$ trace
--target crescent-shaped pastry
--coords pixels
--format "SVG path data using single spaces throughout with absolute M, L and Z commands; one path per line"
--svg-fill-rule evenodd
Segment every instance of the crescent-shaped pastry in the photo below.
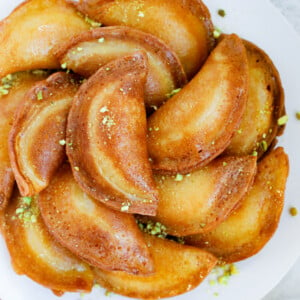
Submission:
M 161 105 L 163 101 L 167 100 L 172 91 L 182 87 L 187 82 L 185 73 L 177 56 L 167 45 L 154 36 L 129 27 L 119 26 L 112 26 L 95 29 L 76 36 L 64 45 L 62 47 L 57 54 L 57 56 L 61 63 L 66 65 L 68 69 L 70 69 L 77 73 L 87 77 L 96 72 L 100 67 L 109 62 L 120 57 L 132 54 L 138 50 L 143 50 L 147 53 L 149 70 L 148 71 L 145 94 L 145 101 L 149 108 L 151 106 L 157 107 Z
M 146 136 L 146 116 L 144 102 L 144 93 L 147 70 L 147 57 L 142 51 L 130 56 L 124 57 L 107 64 L 85 82 L 79 90 L 75 98 L 69 115 L 67 133 L 67 152 L 72 168 L 75 179 L 86 193 L 114 209 L 129 213 L 137 213 L 145 215 L 155 215 L 158 201 L 158 194 L 153 177 L 147 151 Z
M 115 293 L 130 297 L 141 299 L 157 299 L 171 297 L 184 293 L 193 289 L 199 285 L 205 278 L 216 264 L 217 260 L 214 256 L 207 252 L 190 246 L 182 245 L 172 241 L 163 239 L 145 234 L 145 237 L 149 250 L 153 257 L 156 272 L 152 275 L 146 276 L 139 276 L 133 275 L 123 272 L 112 272 L 96 269 L 94 269 L 95 279 L 100 285 Z
M 284 202 L 284 192 L 289 169 L 288 157 L 284 152 L 283 148 L 277 148 L 271 152 L 260 161 L 258 165 L 258 171 L 252 188 L 247 195 L 242 201 L 240 206 L 232 213 L 230 217 L 213 230 L 205 234 L 193 235 L 186 238 L 187 243 L 204 249 L 214 254 L 221 260 L 228 263 L 239 261 L 247 258 L 255 254 L 261 250 L 270 239 L 276 230 L 279 222 Z
M 279 118 L 285 114 L 284 99 L 284 91 L 281 83 L 280 76 L 274 64 L 267 54 L 261 49 L 255 45 L 249 42 L 244 40 L 245 47 L 246 47 L 249 66 L 249 94 L 245 112 L 240 125 L 229 145 L 226 150 L 226 154 L 231 155 L 245 155 L 256 154 L 259 158 L 266 152 L 273 143 L 275 138 L 283 132 L 284 126 L 280 126 L 278 123 Z
M 4 209 L 10 199 L 15 179 L 13 173 L 9 157 L 8 138 L 14 119 L 17 108 L 24 100 L 25 95 L 33 86 L 36 82 L 44 79 L 47 77 L 48 73 L 44 71 L 35 71 L 31 72 L 25 72 L 13 74 L 6 77 L 1 80 L 0 103 L 0 179 L 0 211 Z
M 76 77 L 63 72 L 59 72 L 52 75 L 46 80 L 38 83 L 24 96 L 24 100 L 21 106 L 20 106 L 9 136 L 9 153 L 12 167 L 20 192 L 22 196 L 32 196 L 37 194 L 47 186 L 65 157 L 65 143 L 67 116 L 69 112 L 73 98 L 79 86 L 79 82 Z
M 177 55 L 180 59 L 186 73 L 190 78 L 198 71 L 208 55 L 214 42 L 212 37 L 213 27 L 208 9 L 201 0 L 141 0 L 137 1 L 127 0 L 66 0 L 71 3 L 79 10 L 85 14 L 107 26 L 121 25 L 133 27 L 156 36 L 166 43 Z
M 155 177 L 160 195 L 160 199 L 156 217 L 141 217 L 141 221 L 150 220 L 163 224 L 166 228 L 166 232 L 171 235 L 178 236 L 184 236 L 199 233 L 209 232 L 225 220 L 230 215 L 232 211 L 240 202 L 251 187 L 256 171 L 256 157 L 249 156 L 243 157 L 228 157 L 218 158 L 205 167 L 186 175 L 167 176 L 157 175 Z
M 148 150 L 153 162 L 153 169 L 158 172 L 173 175 L 177 173 L 185 174 L 190 172 L 194 169 L 205 165 L 225 150 L 239 125 L 244 112 L 248 94 L 248 65 L 246 51 L 242 41 L 238 36 L 233 34 L 224 37 L 213 51 L 200 71 L 179 93 L 174 96 L 149 117 L 148 124 L 149 135 L 148 142 Z
M 153 266 L 147 246 L 133 216 L 110 209 L 98 201 L 91 198 L 83 192 L 75 181 L 69 166 L 65 165 L 59 171 L 47 189 L 44 190 L 38 197 L 38 205 L 46 225 L 51 233 L 62 245 L 81 258 L 90 264 L 96 267 L 107 270 L 120 270 L 135 274 L 149 274 L 153 272 Z
M 54 69 L 60 67 L 59 61 L 55 58 L 54 52 L 55 46 L 77 34 L 89 30 L 90 26 L 76 11 L 72 6 L 67 4 L 62 0 L 28 0 L 19 5 L 7 18 L 0 22 L 0 78 L 14 72 L 35 69 Z
M 3 232 L 11 258 L 12 265 L 17 274 L 27 276 L 36 282 L 52 290 L 56 294 L 60 295 L 65 292 L 90 292 L 92 288 L 94 280 L 94 276 L 90 267 L 79 259 L 69 251 L 61 246 L 48 232 L 42 219 L 36 202 L 36 198 L 22 197 L 16 192 L 5 212 L 5 224 Z

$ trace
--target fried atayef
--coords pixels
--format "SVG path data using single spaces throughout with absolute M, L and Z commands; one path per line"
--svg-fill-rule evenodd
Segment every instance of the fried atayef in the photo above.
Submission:
M 79 86 L 79 83 L 74 76 L 61 72 L 51 75 L 47 80 L 37 83 L 24 97 L 24 101 L 20 107 L 9 135 L 9 154 L 13 170 L 20 192 L 22 196 L 32 196 L 37 194 L 47 186 L 65 157 L 65 149 L 64 147 L 66 131 L 67 116 L 69 112 L 73 98 Z
M 180 175 L 174 176 L 166 176 L 156 175 L 155 177 L 160 195 L 160 199 L 156 217 L 141 217 L 141 220 L 150 220 L 163 224 L 166 228 L 166 232 L 171 235 L 178 236 L 183 236 L 211 231 L 227 218 L 235 207 L 251 187 L 256 171 L 256 158 L 252 156 L 247 156 L 243 157 L 230 157 L 218 158 L 205 167 L 185 176 Z
M 145 234 L 145 238 L 150 252 L 153 257 L 156 272 L 152 275 L 148 276 L 141 276 L 131 275 L 124 272 L 110 272 L 97 269 L 94 270 L 96 281 L 109 291 L 129 297 L 144 299 L 157 299 L 175 296 L 191 290 L 198 286 L 209 273 L 215 265 L 217 260 L 214 256 L 205 251 L 192 247 L 176 243 L 172 241 L 163 239 Z
M 39 209 L 36 205 L 36 200 L 28 197 L 22 198 L 16 192 L 5 213 L 5 225 L 3 228 L 3 232 L 11 258 L 12 264 L 16 273 L 20 275 L 25 275 L 40 284 L 50 289 L 55 293 L 60 295 L 65 292 L 90 292 L 93 285 L 94 277 L 90 267 L 61 246 L 48 232 L 39 213 Z
M 232 214 L 229 218 L 212 231 L 206 234 L 194 235 L 186 238 L 186 242 L 192 245 L 197 246 L 214 254 L 221 260 L 228 263 L 245 259 L 255 254 L 262 249 L 272 236 L 277 228 L 281 214 L 284 202 L 284 191 L 289 169 L 287 156 L 282 148 L 277 148 L 268 154 L 258 165 L 258 171 L 252 188 L 244 199 L 241 204 Z
M 138 50 L 143 50 L 147 53 L 149 70 L 148 71 L 145 94 L 145 101 L 148 106 L 160 106 L 163 101 L 167 100 L 169 94 L 174 90 L 182 87 L 187 82 L 185 73 L 177 56 L 170 48 L 154 36 L 129 27 L 119 26 L 114 26 L 110 27 L 98 28 L 79 35 L 69 41 L 61 48 L 57 54 L 58 59 L 70 69 L 77 73 L 87 77 L 94 73 L 105 64 L 113 60 L 123 56 L 132 54 Z
M 71 3 L 80 11 L 107 26 L 121 25 L 133 27 L 156 36 L 166 43 L 177 55 L 180 59 L 186 73 L 190 79 L 199 69 L 207 57 L 213 43 L 212 38 L 213 27 L 208 9 L 201 0 L 141 0 L 137 1 L 127 0 L 83 0 L 79 1 L 75 0 L 66 0 Z
M 0 211 L 6 206 L 12 192 L 13 186 L 15 181 L 9 158 L 8 143 L 8 137 L 14 120 L 14 116 L 17 108 L 24 100 L 24 96 L 32 87 L 36 82 L 45 79 L 47 76 L 47 72 L 39 71 L 27 72 L 17 73 L 13 75 L 10 75 L 2 79 L 0 90 L 0 132 Z
M 188 173 L 197 168 L 207 164 L 222 152 L 228 146 L 233 135 L 240 123 L 246 104 L 248 93 L 248 66 L 246 52 L 242 40 L 237 36 L 233 34 L 224 37 L 213 51 L 199 73 L 178 93 L 151 115 L 148 121 L 149 134 L 148 143 L 148 150 L 153 162 L 153 170 L 165 174 Z
M 86 31 L 90 27 L 83 17 L 79 16 L 75 9 L 61 0 L 30 0 L 22 3 L 5 19 L 0 24 L 0 78 L 14 72 L 35 69 L 52 69 L 59 68 L 59 63 L 54 54 L 53 49 L 59 44 L 79 33 Z
M 229 146 L 226 150 L 226 154 L 231 155 L 245 155 L 252 154 L 255 150 L 259 158 L 265 152 L 274 141 L 276 136 L 281 135 L 284 127 L 278 125 L 278 119 L 285 114 L 284 101 L 284 93 L 279 74 L 272 61 L 266 53 L 255 45 L 249 42 L 244 40 L 249 64 L 249 94 L 245 112 L 240 125 Z
M 136 54 L 119 59 L 107 64 L 91 77 L 80 88 L 75 98 L 69 115 L 67 133 L 67 152 L 72 168 L 75 179 L 86 193 L 114 209 L 129 213 L 136 213 L 148 215 L 156 215 L 158 196 L 148 157 L 146 141 L 146 114 L 144 104 L 144 92 L 147 70 L 147 56 L 142 52 L 137 52 Z
M 136 274 L 148 274 L 153 272 L 153 267 L 147 246 L 133 216 L 110 209 L 98 201 L 91 198 L 83 192 L 75 181 L 69 166 L 65 165 L 60 169 L 51 183 L 38 197 L 38 205 L 46 225 L 51 233 L 62 245 L 81 258 L 90 264 L 96 267 L 107 270 L 120 270 Z

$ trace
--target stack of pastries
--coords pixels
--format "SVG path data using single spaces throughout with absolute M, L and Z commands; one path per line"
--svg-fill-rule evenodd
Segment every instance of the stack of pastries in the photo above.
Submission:
M 217 263 L 236 262 L 253 255 L 262 249 L 276 230 L 283 207 L 285 186 L 288 175 L 288 158 L 282 147 L 275 148 L 277 137 L 283 133 L 285 123 L 284 94 L 278 71 L 266 53 L 255 45 L 233 34 L 216 37 L 208 8 L 199 0 L 26 0 L 0 23 L 0 125 L 0 216 L 1 232 L 7 244 L 14 270 L 19 274 L 24 274 L 59 295 L 68 292 L 90 292 L 95 282 L 112 292 L 131 297 L 149 299 L 169 297 L 184 293 L 198 286 Z

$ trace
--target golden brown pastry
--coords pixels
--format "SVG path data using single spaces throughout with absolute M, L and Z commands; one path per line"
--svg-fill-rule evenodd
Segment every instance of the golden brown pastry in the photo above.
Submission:
M 202 168 L 187 175 L 183 175 L 179 174 L 175 176 L 159 175 L 155 176 L 156 181 L 160 195 L 160 199 L 156 217 L 141 217 L 142 221 L 147 220 L 151 220 L 155 222 L 159 222 L 165 226 L 167 234 L 178 236 L 183 236 L 211 231 L 226 219 L 232 211 L 241 201 L 252 185 L 256 170 L 256 158 L 252 156 L 247 156 L 243 157 L 228 157 L 218 158 L 213 161 L 207 166 Z
M 67 134 L 67 152 L 72 168 L 75 179 L 86 193 L 114 209 L 129 213 L 138 213 L 148 215 L 155 215 L 158 201 L 158 194 L 153 177 L 148 155 L 146 141 L 146 116 L 144 104 L 144 94 L 147 70 L 147 55 L 143 52 L 138 52 L 130 56 L 124 57 L 105 65 L 82 85 L 75 98 L 69 116 Z
M 246 47 L 249 66 L 249 93 L 245 111 L 240 125 L 228 147 L 225 152 L 230 155 L 243 155 L 254 154 L 260 157 L 267 151 L 274 141 L 275 137 L 282 134 L 284 127 L 278 124 L 278 119 L 285 114 L 284 101 L 284 93 L 279 74 L 272 61 L 266 53 L 256 45 L 244 40 L 245 47 Z
M 107 26 L 121 25 L 133 27 L 156 36 L 166 43 L 178 56 L 188 77 L 191 78 L 200 68 L 206 59 L 213 44 L 212 34 L 213 27 L 208 9 L 201 0 L 141 0 L 137 1 L 127 0 L 66 0 L 71 3 L 79 10 L 85 14 Z
M 7 18 L 0 22 L 0 78 L 14 72 L 35 69 L 54 69 L 60 67 L 59 61 L 56 58 L 53 51 L 57 45 L 77 34 L 88 30 L 90 26 L 83 17 L 79 16 L 75 9 L 62 0 L 31 0 L 25 1 L 16 8 Z
M 177 173 L 185 174 L 208 163 L 221 153 L 227 147 L 243 116 L 248 94 L 248 65 L 246 51 L 242 41 L 238 36 L 233 34 L 224 37 L 213 51 L 200 71 L 179 93 L 174 96 L 156 111 L 148 120 L 148 150 L 153 162 L 153 169 L 158 172 L 173 175 Z
M 93 286 L 94 276 L 90 267 L 64 248 L 50 235 L 45 226 L 39 212 L 35 198 L 22 197 L 16 192 L 5 213 L 5 225 L 3 229 L 4 235 L 11 258 L 13 267 L 16 273 L 20 275 L 25 275 L 40 284 L 50 289 L 55 293 L 59 295 L 65 292 L 90 292 Z
M 36 82 L 45 79 L 49 73 L 42 71 L 34 71 L 32 72 L 23 72 L 7 76 L 0 81 L 1 86 L 0 87 L 0 141 L 0 211 L 5 208 L 11 195 L 13 187 L 15 181 L 9 158 L 8 143 L 8 138 L 14 119 L 15 113 L 17 108 L 24 100 L 24 96 L 32 87 Z
M 217 261 L 215 257 L 207 252 L 190 246 L 182 245 L 172 241 L 144 234 L 149 250 L 153 257 L 156 272 L 152 275 L 148 276 L 139 276 L 133 275 L 123 272 L 111 272 L 98 269 L 94 269 L 95 277 L 96 281 L 108 290 L 128 297 L 143 299 L 155 299 L 171 297 L 190 291 L 199 285 L 209 273 L 215 265 Z
M 46 225 L 51 234 L 65 247 L 82 259 L 92 265 L 107 270 L 120 270 L 135 274 L 151 274 L 153 271 L 153 264 L 146 244 L 133 216 L 110 209 L 98 201 L 93 199 L 83 192 L 74 180 L 69 166 L 66 165 L 61 168 L 52 181 L 48 188 L 43 191 L 38 197 L 38 205 Z
M 177 56 L 167 45 L 154 36 L 129 27 L 119 26 L 111 26 L 96 29 L 86 32 L 75 37 L 62 46 L 57 53 L 58 58 L 62 64 L 66 64 L 67 68 L 72 70 L 77 73 L 87 77 L 96 72 L 100 67 L 109 62 L 120 57 L 132 54 L 138 50 L 143 50 L 147 53 L 149 70 L 148 71 L 145 94 L 145 101 L 147 105 L 157 107 L 161 105 L 163 101 L 167 100 L 169 95 L 174 90 L 182 87 L 187 81 L 185 73 Z
M 22 196 L 32 196 L 37 194 L 45 188 L 46 188 L 53 176 L 65 158 L 65 143 L 67 116 L 69 112 L 73 98 L 79 86 L 79 82 L 76 77 L 62 72 L 59 72 L 52 75 L 46 80 L 38 83 L 24 96 L 24 100 L 19 108 L 9 135 L 9 154 L 13 170 L 20 192 Z

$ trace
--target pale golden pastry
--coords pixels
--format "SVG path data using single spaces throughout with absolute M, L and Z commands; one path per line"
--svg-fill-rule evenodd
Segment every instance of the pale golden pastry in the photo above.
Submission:
M 249 93 L 245 111 L 240 125 L 226 150 L 226 154 L 231 155 L 242 155 L 255 154 L 260 158 L 270 147 L 274 145 L 274 140 L 277 136 L 282 134 L 284 128 L 283 124 L 278 124 L 278 120 L 285 115 L 284 98 L 284 91 L 281 83 L 280 76 L 272 61 L 264 51 L 254 44 L 244 40 L 244 44 L 246 48 L 249 66 Z
M 0 84 L 0 135 L 0 212 L 6 206 L 10 198 L 15 180 L 9 158 L 8 138 L 14 119 L 17 108 L 24 100 L 25 94 L 35 85 L 37 81 L 44 80 L 48 75 L 48 73 L 43 71 L 34 71 L 32 72 L 22 72 L 7 76 L 8 77 L 3 78 Z
M 186 175 L 177 174 L 176 176 L 160 175 L 155 176 L 160 196 L 157 214 L 155 217 L 139 217 L 143 221 L 150 220 L 154 222 L 158 222 L 164 225 L 168 234 L 176 236 L 184 236 L 199 233 L 204 233 L 212 230 L 225 220 L 230 215 L 232 211 L 241 201 L 253 184 L 253 180 L 256 172 L 256 158 L 252 156 L 246 156 L 244 157 L 229 157 L 217 158 L 205 167 Z
M 139 276 L 133 275 L 123 272 L 111 272 L 98 269 L 94 269 L 95 279 L 98 283 L 109 291 L 129 297 L 144 299 L 155 299 L 171 297 L 190 291 L 199 285 L 209 273 L 216 264 L 217 260 L 214 256 L 207 252 L 190 246 L 182 245 L 172 241 L 144 234 L 149 250 L 153 257 L 156 272 L 152 275 L 148 276 Z
M 167 100 L 172 91 L 182 87 L 187 81 L 185 73 L 177 56 L 167 45 L 154 36 L 129 27 L 119 26 L 111 26 L 96 29 L 86 32 L 75 37 L 62 46 L 58 51 L 57 56 L 63 66 L 64 64 L 70 69 L 77 73 L 87 77 L 94 73 L 105 64 L 115 59 L 132 54 L 138 50 L 143 50 L 147 53 L 149 70 L 147 76 L 145 95 L 145 102 L 149 108 L 153 106 L 155 109 Z
M 19 5 L 8 17 L 0 22 L 0 78 L 14 72 L 36 69 L 54 69 L 60 67 L 59 61 L 55 58 L 54 51 L 55 47 L 66 40 L 79 33 L 89 30 L 90 26 L 76 11 L 73 7 L 62 0 L 28 0 Z
M 121 25 L 133 27 L 156 36 L 166 43 L 178 56 L 188 77 L 191 78 L 201 67 L 208 55 L 214 42 L 212 37 L 213 27 L 208 9 L 201 0 L 114 0 L 66 0 L 71 3 L 80 11 L 107 26 Z
M 252 188 L 247 195 L 242 201 L 240 206 L 233 212 L 229 218 L 212 231 L 205 234 L 193 235 L 185 239 L 187 243 L 204 249 L 216 255 L 220 260 L 228 263 L 243 260 L 255 254 L 261 250 L 270 239 L 276 230 L 279 222 L 284 203 L 284 192 L 289 169 L 288 157 L 284 152 L 283 148 L 277 148 L 263 158 L 258 165 L 258 171 Z
M 47 230 L 45 226 L 36 203 L 36 198 L 21 197 L 16 191 L 11 202 L 5 212 L 5 223 L 3 232 L 11 258 L 12 265 L 17 274 L 27 276 L 36 282 L 52 290 L 56 294 L 60 295 L 65 292 L 90 292 L 94 282 L 94 276 L 90 267 L 58 243 Z

